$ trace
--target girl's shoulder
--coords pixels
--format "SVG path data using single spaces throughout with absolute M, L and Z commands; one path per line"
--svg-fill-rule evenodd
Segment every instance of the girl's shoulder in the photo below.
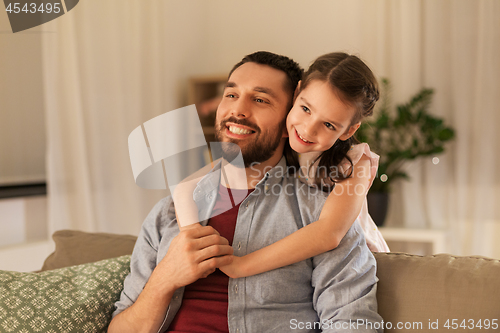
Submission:
M 352 146 L 347 154 L 347 156 L 351 159 L 354 170 L 357 174 L 367 171 L 368 173 L 365 175 L 369 175 L 370 183 L 370 188 L 376 176 L 379 162 L 379 156 L 371 151 L 369 145 L 366 143 L 361 143 Z M 356 170 L 356 166 L 360 160 L 365 157 L 369 159 L 370 163 L 369 170 L 364 170 L 362 169 Z M 351 167 L 351 163 L 346 159 L 341 163 L 341 168 L 343 172 L 348 171 Z
M 352 163 L 352 165 L 346 157 L 338 166 L 339 171 L 345 174 L 349 174 L 350 168 L 354 166 L 355 169 L 359 161 L 364 157 L 368 158 L 370 162 L 370 178 L 372 182 L 378 170 L 379 156 L 371 151 L 369 145 L 366 143 L 361 143 L 351 146 L 351 147 L 347 154 Z M 300 180 L 310 186 L 315 186 L 314 176 L 318 166 L 320 152 L 310 152 L 298 155 L 299 163 L 299 169 L 298 176 Z
M 378 166 L 379 160 L 379 156 L 370 150 L 369 144 L 365 143 L 361 143 L 351 146 L 351 147 L 347 154 L 347 155 L 351 160 L 353 165 L 355 166 L 361 159 L 361 158 L 365 156 L 370 160 L 370 164 L 373 166 Z M 343 161 L 346 162 L 349 164 L 348 161 Z

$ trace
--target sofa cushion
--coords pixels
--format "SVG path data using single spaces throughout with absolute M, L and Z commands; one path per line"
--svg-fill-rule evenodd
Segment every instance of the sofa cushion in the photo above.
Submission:
M 379 311 L 385 322 L 390 322 L 394 330 L 398 322 L 414 329 L 420 322 L 422 326 L 421 331 L 443 332 L 456 331 L 483 331 L 488 324 L 491 331 L 499 330 L 500 312 L 500 260 L 479 257 L 460 257 L 444 254 L 425 257 L 400 253 L 375 253 L 378 266 L 377 273 L 379 280 L 377 292 Z M 460 327 L 463 323 L 466 328 Z M 445 327 L 448 322 L 449 328 Z M 477 324 L 482 326 L 481 330 Z
M 100 260 L 131 254 L 136 241 L 137 237 L 129 235 L 123 235 L 103 233 L 90 233 L 72 230 L 63 230 L 55 232 L 52 236 L 56 246 L 54 251 L 45 261 L 41 270 L 43 271 L 87 263 L 94 262 Z
M 0 331 L 21 333 L 34 332 L 54 333 L 75 332 L 106 332 L 114 308 L 114 304 L 119 298 L 125 276 L 130 272 L 130 255 L 121 257 L 75 266 L 37 273 L 27 273 L 4 271 L 0 271 Z

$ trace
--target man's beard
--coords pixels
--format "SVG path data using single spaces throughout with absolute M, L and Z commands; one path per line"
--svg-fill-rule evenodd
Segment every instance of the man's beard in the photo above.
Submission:
M 239 124 L 250 128 L 255 131 L 256 138 L 242 147 L 236 146 L 240 140 L 225 137 L 227 141 L 236 144 L 234 145 L 222 145 L 222 157 L 230 162 L 234 160 L 241 150 L 245 168 L 249 167 L 253 164 L 265 162 L 272 157 L 279 145 L 281 140 L 283 131 L 285 127 L 285 121 L 281 122 L 276 128 L 271 128 L 264 132 L 256 125 L 245 119 L 238 119 L 234 117 L 230 117 L 217 124 L 215 133 L 217 141 L 223 142 L 223 133 L 226 129 L 226 123 L 230 122 L 235 124 Z

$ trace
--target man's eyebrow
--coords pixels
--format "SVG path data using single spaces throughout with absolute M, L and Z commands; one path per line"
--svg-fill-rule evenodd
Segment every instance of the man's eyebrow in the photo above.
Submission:
M 263 93 L 269 95 L 274 98 L 276 98 L 276 94 L 270 89 L 265 87 L 255 87 L 253 90 L 257 92 Z
M 302 96 L 300 96 L 300 98 L 309 109 L 314 110 L 314 109 L 307 100 L 307 99 Z M 345 128 L 340 123 L 326 119 L 326 123 L 327 122 L 331 123 L 340 128 Z
M 258 86 L 253 88 L 254 91 L 266 94 L 272 97 L 273 98 L 277 98 L 276 94 L 275 94 L 270 88 Z M 235 88 L 239 86 L 235 83 L 236 82 L 228 81 L 225 86 L 227 88 Z

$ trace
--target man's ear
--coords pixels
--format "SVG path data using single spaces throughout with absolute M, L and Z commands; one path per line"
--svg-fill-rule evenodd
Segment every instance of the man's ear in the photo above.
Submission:
M 300 91 L 301 84 L 301 80 L 300 79 L 295 90 L 293 98 L 293 102 L 295 102 L 296 98 L 297 98 Z
M 343 141 L 344 141 L 350 138 L 357 130 L 360 127 L 361 123 L 362 122 L 359 122 L 355 124 L 350 126 L 348 130 L 338 138 Z

